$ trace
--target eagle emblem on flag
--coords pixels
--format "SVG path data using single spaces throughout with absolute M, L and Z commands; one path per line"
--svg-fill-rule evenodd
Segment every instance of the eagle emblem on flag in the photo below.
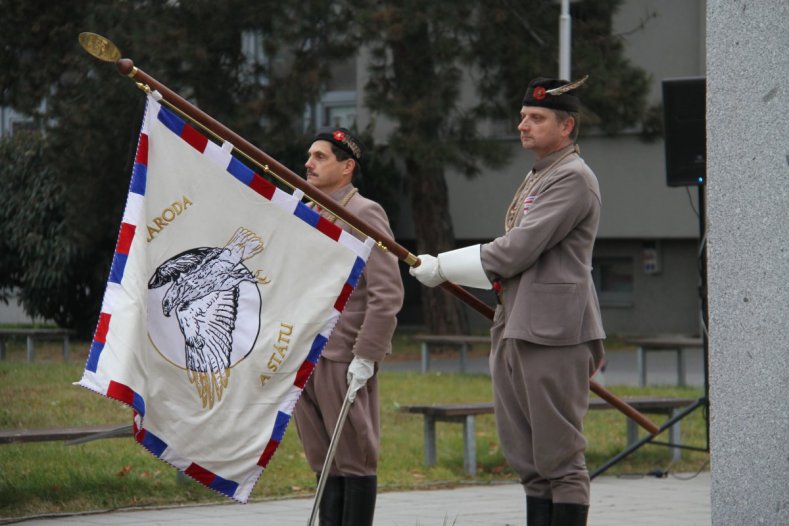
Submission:
M 240 285 L 245 282 L 256 284 L 268 284 L 271 280 L 261 276 L 261 270 L 254 274 L 242 263 L 263 251 L 264 243 L 260 237 L 248 229 L 240 227 L 224 247 L 205 247 L 188 250 L 169 259 L 158 267 L 148 282 L 148 289 L 156 289 L 170 284 L 161 302 L 161 311 L 165 317 L 176 316 L 184 340 L 185 366 L 189 381 L 195 386 L 203 407 L 213 408 L 215 400 L 221 400 L 223 391 L 227 388 L 230 372 L 233 337 L 239 306 Z

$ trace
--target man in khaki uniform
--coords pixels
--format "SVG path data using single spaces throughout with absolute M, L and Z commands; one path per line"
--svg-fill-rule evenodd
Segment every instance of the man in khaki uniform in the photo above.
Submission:
M 589 477 L 585 462 L 586 441 L 582 433 L 582 421 L 588 409 L 589 380 L 603 359 L 603 331 L 598 301 L 591 277 L 592 250 L 598 227 L 601 204 L 598 181 L 573 144 L 577 136 L 579 102 L 574 90 L 582 84 L 538 77 L 529 84 L 521 109 L 519 129 L 522 147 L 535 153 L 537 161 L 518 189 L 505 216 L 505 234 L 491 242 L 431 256 L 420 256 L 421 264 L 410 272 L 429 287 L 446 280 L 471 287 L 496 289 L 499 301 L 491 331 L 492 347 L 490 361 L 497 425 L 502 448 L 509 465 L 519 474 L 527 496 L 527 525 L 532 526 L 585 526 L 589 502 Z
M 320 476 L 334 429 L 349 385 L 356 390 L 338 444 L 319 508 L 320 526 L 370 526 L 373 520 L 377 484 L 376 477 L 379 443 L 379 407 L 377 365 L 391 350 L 391 339 L 397 323 L 396 316 L 402 306 L 403 288 L 396 257 L 374 247 L 365 270 L 347 304 L 295 409 L 295 421 L 310 467 Z M 351 182 L 353 174 L 359 174 L 363 148 L 359 140 L 344 128 L 320 130 L 310 148 L 308 160 L 305 164 L 307 180 L 368 224 L 393 237 L 386 214 L 379 204 L 361 196 Z M 357 235 L 348 225 L 316 206 L 323 217 L 336 222 L 343 229 Z

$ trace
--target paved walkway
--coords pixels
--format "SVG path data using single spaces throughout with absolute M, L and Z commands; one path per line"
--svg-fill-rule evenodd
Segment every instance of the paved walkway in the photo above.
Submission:
M 710 501 L 710 474 L 705 472 L 698 475 L 678 475 L 660 479 L 651 477 L 638 478 L 598 477 L 592 483 L 592 504 L 588 526 L 707 526 L 711 524 Z M 512 483 L 483 486 L 467 486 L 451 489 L 383 493 L 379 495 L 374 526 L 486 526 L 525 525 L 525 499 L 520 485 Z M 79 525 L 148 526 L 152 525 L 175 526 L 271 526 L 308 525 L 313 500 L 306 498 L 265 501 L 243 505 L 230 504 L 125 511 L 25 521 L 24 526 Z

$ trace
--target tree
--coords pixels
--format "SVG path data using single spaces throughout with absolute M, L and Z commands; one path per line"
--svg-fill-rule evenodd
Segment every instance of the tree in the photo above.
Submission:
M 295 3 L 191 0 L 187 2 L 97 0 L 55 3 L 38 0 L 0 0 L 0 102 L 34 118 L 42 133 L 25 141 L 15 140 L 3 146 L 6 157 L 0 186 L 14 191 L 2 192 L 3 210 L 23 212 L 3 222 L 3 228 L 36 233 L 40 241 L 36 250 L 19 250 L 26 241 L 18 235 L 2 241 L 0 294 L 7 299 L 12 286 L 20 288 L 22 305 L 29 314 L 46 316 L 87 336 L 95 326 L 122 215 L 144 100 L 141 92 L 110 65 L 98 62 L 78 47 L 77 35 L 84 30 L 108 36 L 139 66 L 283 162 L 303 159 L 307 141 L 301 123 L 304 106 L 317 98 L 322 84 L 329 76 L 332 62 L 354 51 L 343 38 L 328 38 L 349 19 L 340 9 L 327 10 L 316 0 Z M 262 61 L 250 61 L 241 48 L 241 33 L 247 30 L 261 32 Z M 31 207 L 23 204 L 34 195 L 45 199 Z
M 449 208 L 445 169 L 452 167 L 471 177 L 486 167 L 496 167 L 508 161 L 505 144 L 483 135 L 481 126 L 500 120 L 511 122 L 513 134 L 527 79 L 557 71 L 559 3 L 545 0 L 478 2 L 467 0 L 421 2 L 417 0 L 379 1 L 349 0 L 355 13 L 359 40 L 371 48 L 371 61 L 365 103 L 373 110 L 390 118 L 397 124 L 389 139 L 391 148 L 402 158 L 405 180 L 411 203 L 418 253 L 434 253 L 456 248 Z M 638 122 L 643 110 L 648 78 L 643 71 L 628 64 L 621 56 L 621 44 L 611 33 L 611 16 L 620 3 L 616 0 L 576 3 L 574 25 L 575 71 L 588 72 L 593 80 L 584 94 L 585 115 L 607 132 L 612 133 Z M 466 332 L 466 322 L 457 301 L 442 292 L 423 288 L 423 308 L 429 331 L 439 333 Z M 461 105 L 460 90 L 463 81 L 476 86 L 479 97 L 476 103 Z
M 54 320 L 61 325 L 71 326 L 73 320 L 70 314 L 84 306 L 79 304 L 85 297 L 73 288 L 79 280 L 80 267 L 74 263 L 79 259 L 66 235 L 63 219 L 63 203 L 66 193 L 56 172 L 57 168 L 47 161 L 43 139 L 34 132 L 23 132 L 0 140 L 0 193 L 3 197 L 3 204 L 0 208 L 0 268 L 4 269 L 0 277 L 0 300 L 8 301 L 11 291 L 20 291 L 22 304 L 28 306 L 30 314 Z M 59 300 L 64 297 L 72 297 L 73 303 L 66 305 Z

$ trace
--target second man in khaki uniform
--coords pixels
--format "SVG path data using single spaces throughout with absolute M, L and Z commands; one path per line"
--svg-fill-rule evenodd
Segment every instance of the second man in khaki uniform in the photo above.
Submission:
M 397 323 L 396 316 L 403 303 L 403 287 L 396 257 L 374 247 L 365 270 L 347 304 L 295 409 L 295 420 L 308 462 L 315 473 L 320 475 L 330 442 L 349 384 L 359 387 L 341 434 L 320 505 L 319 518 L 321 526 L 371 526 L 374 514 L 377 482 L 376 476 L 379 446 L 379 404 L 377 374 L 378 365 L 391 351 L 391 340 Z M 372 227 L 392 235 L 386 214 L 379 204 L 360 195 L 351 182 L 353 175 L 359 173 L 363 149 L 361 142 L 347 129 L 322 129 L 315 137 L 305 166 L 308 181 Z M 317 205 L 319 213 L 345 230 L 357 234 L 348 225 Z

